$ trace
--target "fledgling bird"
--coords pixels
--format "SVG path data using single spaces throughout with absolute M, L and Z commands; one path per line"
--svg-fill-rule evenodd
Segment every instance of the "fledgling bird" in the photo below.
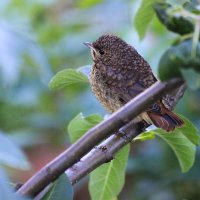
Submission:
M 87 42 L 83 43 L 90 48 L 93 61 L 94 62 L 90 76 L 90 82 L 92 90 L 95 95 L 100 102 L 105 108 L 109 112 L 114 112 L 153 84 L 157 81 L 151 70 L 150 66 L 140 54 L 131 46 L 118 37 L 113 35 L 103 35 L 94 42 L 92 43 Z M 168 104 L 167 100 L 163 98 L 152 105 L 144 112 L 134 119 L 135 123 L 144 120 L 148 123 L 154 125 L 167 131 L 173 131 L 176 127 L 180 127 L 184 124 L 183 120 L 169 109 L 167 105 Z

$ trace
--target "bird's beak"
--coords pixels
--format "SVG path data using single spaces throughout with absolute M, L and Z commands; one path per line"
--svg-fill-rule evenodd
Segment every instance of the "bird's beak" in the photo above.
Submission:
M 97 52 L 92 43 L 88 42 L 84 42 L 83 44 L 90 48 L 91 54 L 93 61 L 95 61 L 96 57 L 95 59 Z
M 93 50 L 96 51 L 95 48 L 94 48 L 92 43 L 88 42 L 84 42 L 83 44 Z

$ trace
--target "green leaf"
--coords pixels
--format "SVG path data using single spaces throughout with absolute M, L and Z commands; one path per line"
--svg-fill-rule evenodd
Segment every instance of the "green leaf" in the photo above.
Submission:
M 144 37 L 148 26 L 151 21 L 152 20 L 155 13 L 153 7 L 154 3 L 158 1 L 156 0 L 142 0 L 141 6 L 140 7 L 136 14 L 135 18 L 134 23 L 136 30 L 137 31 L 140 38 L 141 41 Z
M 185 18 L 182 16 L 177 15 L 177 13 L 173 13 L 173 14 L 168 12 L 169 10 L 173 8 L 170 4 L 167 4 L 166 2 L 162 2 L 160 3 L 156 3 L 154 6 L 155 11 L 157 16 L 161 23 L 163 23 L 168 30 L 172 31 L 181 35 L 183 35 L 187 34 L 192 33 L 194 29 L 194 25 L 186 18 Z
M 84 117 L 82 113 L 80 113 L 73 119 L 71 121 L 68 126 L 68 132 L 70 137 L 70 141 L 73 143 L 77 140 L 86 132 L 91 128 L 103 120 L 103 119 L 100 115 L 96 114 L 93 114 L 86 117 Z
M 194 14 L 199 15 L 200 14 L 200 10 L 199 9 L 198 10 L 199 2 L 195 0 L 190 1 L 188 0 L 188 2 L 184 3 L 183 7 L 185 7 L 183 8 L 190 12 Z
M 129 153 L 130 146 L 128 144 L 124 147 L 116 154 L 115 159 L 108 163 L 102 165 L 92 172 L 90 176 L 89 186 L 89 190 L 92 200 L 111 200 L 116 198 L 120 192 L 124 184 L 125 175 L 125 171 Z
M 196 149 L 195 145 L 189 140 L 188 139 L 179 129 L 174 129 L 176 130 L 169 134 L 162 130 L 158 129 L 154 131 L 156 135 L 157 135 L 167 142 L 167 144 L 171 147 L 175 154 L 179 162 L 182 172 L 186 172 L 193 166 L 195 157 Z
M 73 200 L 73 190 L 72 186 L 67 177 L 65 173 L 64 172 L 53 184 L 53 185 L 48 192 L 42 199 L 43 200 L 59 200 L 64 199 L 69 200 Z
M 56 74 L 50 81 L 49 86 L 50 89 L 55 90 L 60 89 L 64 87 L 68 86 L 72 84 L 79 83 L 87 83 L 88 81 L 87 77 L 81 72 L 77 70 L 71 69 L 64 69 Z
M 200 58 L 199 60 L 200 54 L 200 41 L 197 45 L 196 51 L 196 55 L 194 58 L 191 54 L 192 50 L 192 41 L 190 40 L 186 40 L 188 41 L 184 41 L 177 45 L 169 48 L 163 55 L 160 60 L 159 65 L 159 70 L 158 68 L 159 74 L 159 78 L 163 81 L 176 77 L 185 77 L 187 82 L 187 80 L 190 76 L 186 73 L 185 75 L 183 69 L 195 69 L 194 73 L 193 74 L 191 70 L 188 71 L 189 74 L 190 72 L 193 78 L 195 72 L 198 73 L 200 72 Z M 197 79 L 193 82 L 188 80 L 189 86 L 191 82 L 191 87 L 194 83 L 195 88 L 198 87 L 198 76 L 197 74 Z
M 19 147 L 18 147 L 1 132 L 0 133 L 0 164 L 8 165 L 8 166 L 24 170 L 30 169 L 30 165 L 26 158 L 25 154 L 21 151 Z
M 148 140 L 153 140 L 155 138 L 155 134 L 153 132 L 149 131 L 150 132 L 144 132 L 140 134 L 134 138 L 134 141 L 139 140 L 143 141 Z
M 197 128 L 187 119 L 186 118 L 181 116 L 182 119 L 184 120 L 185 124 L 184 126 L 180 128 L 176 128 L 173 132 L 169 133 L 167 133 L 161 129 L 157 129 L 151 132 L 157 135 L 167 142 L 167 144 L 171 147 L 175 154 L 179 162 L 182 172 L 186 172 L 193 166 L 195 158 L 196 149 L 196 145 L 199 145 L 200 139 Z
M 183 127 L 177 128 L 172 132 L 168 133 L 161 129 L 157 129 L 143 133 L 134 139 L 137 140 L 144 140 L 153 139 L 155 135 L 159 136 L 161 138 L 171 147 L 175 154 L 179 162 L 182 172 L 186 172 L 193 166 L 195 158 L 196 149 L 196 145 L 200 145 L 200 136 L 199 136 L 197 128 L 187 119 L 185 117 L 181 116 L 185 123 Z
M 186 82 L 188 87 L 193 90 L 198 90 L 196 89 L 200 88 L 200 74 L 195 71 L 192 69 L 181 69 L 181 72 L 183 77 Z
M 163 54 L 159 62 L 159 65 L 158 72 L 160 80 L 163 81 L 169 80 L 169 79 L 178 77 L 182 78 L 182 76 L 180 70 L 180 66 L 178 58 L 177 60 L 176 57 L 174 47 L 171 47 Z
M 183 134 L 187 137 L 187 139 L 191 141 L 194 145 L 200 145 L 200 136 L 198 130 L 188 119 L 181 115 L 180 117 L 184 120 L 185 124 L 183 127 L 179 128 L 179 129 L 182 133 Z
M 167 4 L 168 3 L 174 6 L 180 6 L 187 2 L 191 1 L 189 0 L 167 0 Z
M 77 6 L 81 7 L 82 8 L 88 8 L 96 5 L 102 2 L 104 0 L 80 0 L 77 2 Z
M 185 124 L 183 127 L 179 128 L 179 131 L 187 137 L 187 139 L 195 145 L 200 145 L 200 136 L 198 132 L 198 130 L 188 119 L 181 115 L 182 116 L 178 115 L 184 120 Z M 134 138 L 134 141 L 139 140 L 143 141 L 147 140 L 151 140 L 155 138 L 155 132 L 153 131 L 147 131 L 149 132 L 144 132 Z

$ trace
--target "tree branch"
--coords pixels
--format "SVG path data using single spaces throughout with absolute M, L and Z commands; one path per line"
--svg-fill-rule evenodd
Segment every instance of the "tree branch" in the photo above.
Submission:
M 88 174 L 102 164 L 110 161 L 114 158 L 114 154 L 124 146 L 130 142 L 138 135 L 147 127 L 149 126 L 147 123 L 143 122 L 137 123 L 139 124 L 135 124 L 131 121 L 120 129 L 118 132 L 112 135 L 97 146 L 95 147 L 88 153 L 78 162 L 71 167 L 67 170 L 65 172 L 69 179 L 72 184 L 73 185 L 79 181 L 82 178 Z M 51 183 L 41 192 L 33 199 L 35 200 L 41 200 L 51 187 Z
M 100 123 L 96 126 L 92 128 L 82 137 L 78 141 L 72 145 L 65 151 L 45 166 L 38 172 L 27 181 L 17 192 L 18 194 L 30 196 L 34 197 L 40 192 L 48 185 L 59 177 L 62 173 L 73 165 L 81 159 L 85 155 L 96 145 L 126 124 L 145 110 L 153 103 L 159 99 L 170 91 L 179 87 L 184 82 L 178 79 L 174 79 L 167 82 L 163 83 L 158 82 L 153 85 L 142 93 L 137 96 L 116 112 L 111 115 L 108 119 Z
M 137 123 L 139 124 L 135 124 L 131 121 L 120 129 L 118 132 L 112 135 L 97 146 L 95 147 L 88 153 L 78 162 L 71 167 L 67 170 L 65 172 L 69 179 L 72 184 L 72 185 L 76 184 L 79 180 L 88 174 L 102 164 L 110 161 L 114 158 L 114 154 L 124 146 L 130 142 L 148 126 L 149 126 L 147 123 L 143 122 Z M 33 199 L 36 200 L 41 200 L 48 191 L 50 188 L 51 184 L 50 184 L 41 192 Z
M 72 184 L 76 183 L 82 178 L 89 173 L 102 164 L 110 161 L 114 158 L 114 154 L 124 146 L 129 143 L 147 127 L 149 126 L 149 125 L 145 123 L 135 124 L 132 121 L 120 129 L 117 133 L 112 135 L 96 147 L 94 148 L 87 154 L 78 162 L 75 164 L 65 172 Z

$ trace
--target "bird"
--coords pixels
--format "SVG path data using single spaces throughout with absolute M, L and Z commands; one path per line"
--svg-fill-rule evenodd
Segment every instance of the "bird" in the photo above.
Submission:
M 146 60 L 138 53 L 136 49 L 117 36 L 108 34 L 100 36 L 96 41 L 92 42 L 85 42 L 84 44 L 90 49 L 93 62 L 93 65 L 90 73 L 89 80 L 91 87 L 92 91 L 96 97 L 103 106 L 109 113 L 113 113 L 139 94 L 158 81 L 154 75 L 150 66 Z M 157 127 L 169 132 L 173 131 L 175 128 L 180 127 L 185 123 L 178 115 L 171 111 L 168 105 L 171 103 L 165 98 L 163 98 L 152 104 L 147 110 L 146 110 L 134 119 L 133 118 L 134 122 L 138 122 L 145 120 L 149 124 L 153 124 Z

